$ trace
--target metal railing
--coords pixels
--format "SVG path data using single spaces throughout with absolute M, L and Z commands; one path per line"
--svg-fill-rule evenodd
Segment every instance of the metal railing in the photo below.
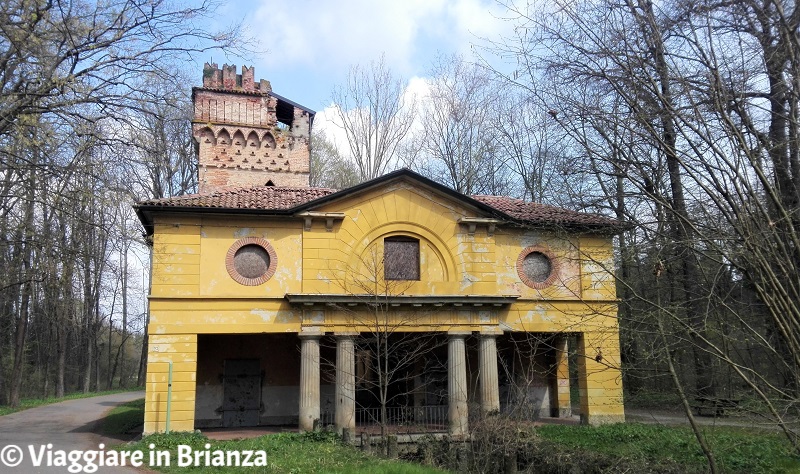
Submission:
M 392 433 L 418 433 L 442 431 L 446 431 L 448 426 L 448 405 L 427 405 L 414 407 L 412 406 L 386 407 L 386 426 Z M 382 425 L 381 408 L 356 408 L 356 427 L 378 427 Z M 321 422 L 323 426 L 333 425 L 335 421 L 333 412 L 326 411 L 321 413 Z

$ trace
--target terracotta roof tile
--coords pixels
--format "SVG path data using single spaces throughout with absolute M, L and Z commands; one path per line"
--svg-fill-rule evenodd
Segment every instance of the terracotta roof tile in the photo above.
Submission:
M 612 227 L 617 227 L 621 225 L 618 221 L 601 215 L 573 211 L 553 206 L 525 201 L 509 197 L 484 195 L 475 195 L 471 197 L 515 219 L 535 224 L 545 224 Z
M 263 187 L 246 188 L 217 192 L 210 194 L 197 194 L 139 202 L 139 206 L 178 207 L 217 208 L 221 209 L 286 210 L 333 193 L 337 190 L 326 188 L 300 187 L 284 187 L 262 186 Z
M 277 211 L 288 210 L 317 199 L 333 194 L 337 190 L 326 188 L 302 187 L 283 187 L 261 186 L 263 187 L 245 188 L 217 192 L 210 194 L 197 194 L 139 202 L 140 207 L 230 209 Z M 522 223 L 538 225 L 576 226 L 622 228 L 621 224 L 616 220 L 599 215 L 573 211 L 553 206 L 529 202 L 504 196 L 474 195 L 472 198 Z

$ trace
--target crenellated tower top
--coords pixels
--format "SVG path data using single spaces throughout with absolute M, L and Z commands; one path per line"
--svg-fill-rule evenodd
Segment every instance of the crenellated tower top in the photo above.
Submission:
M 242 67 L 242 74 L 237 74 L 237 66 L 224 64 L 221 69 L 214 63 L 206 63 L 203 70 L 203 86 L 193 89 L 194 116 L 193 123 L 193 135 L 197 143 L 199 192 L 203 193 L 266 185 L 299 187 L 309 185 L 309 173 L 310 157 L 309 138 L 315 112 L 273 93 L 270 82 L 263 79 L 255 83 L 254 67 Z

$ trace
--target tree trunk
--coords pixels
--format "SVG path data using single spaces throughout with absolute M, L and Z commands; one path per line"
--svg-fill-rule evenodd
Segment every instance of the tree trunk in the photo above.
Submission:
M 91 391 L 91 377 L 93 365 L 94 355 L 93 349 L 94 345 L 87 331 L 86 358 L 83 376 L 82 391 L 85 395 Z
M 31 174 L 28 190 L 26 198 L 23 227 L 19 233 L 20 237 L 16 242 L 21 242 L 22 248 L 19 270 L 20 292 L 20 302 L 17 313 L 14 343 L 14 358 L 11 377 L 11 390 L 9 403 L 13 407 L 18 407 L 20 400 L 23 367 L 25 358 L 25 346 L 29 320 L 28 316 L 31 291 L 31 284 L 29 280 L 31 275 L 32 238 L 30 226 L 34 215 L 34 196 L 36 184 L 35 172 Z
M 124 239 L 122 254 L 122 266 L 121 270 L 122 284 L 122 318 L 121 339 L 119 353 L 117 359 L 120 365 L 119 375 L 120 373 L 119 387 L 127 387 L 126 355 L 125 346 L 127 342 L 128 308 L 127 292 L 128 280 L 128 275 L 127 258 L 128 248 L 127 241 Z M 111 347 L 109 343 L 109 352 Z M 115 365 L 115 373 L 116 371 L 116 363 Z
M 56 398 L 63 398 L 65 394 L 65 381 L 66 363 L 67 341 L 67 331 L 65 326 L 60 320 L 56 327 L 57 335 L 57 367 L 56 390 Z
M 695 388 L 698 396 L 714 397 L 716 393 L 711 352 L 707 342 L 704 313 L 700 298 L 696 290 L 701 281 L 701 275 L 692 244 L 695 240 L 685 200 L 682 179 L 681 160 L 676 151 L 676 128 L 674 114 L 674 101 L 671 89 L 669 67 L 666 60 L 666 53 L 661 31 L 656 21 L 651 0 L 639 0 L 639 8 L 643 13 L 641 24 L 642 31 L 652 42 L 654 65 L 659 88 L 658 106 L 662 130 L 661 145 L 666 161 L 668 171 L 672 201 L 671 205 L 673 241 L 677 265 L 677 292 L 684 308 L 689 326 L 695 365 Z
M 142 340 L 142 347 L 137 377 L 137 386 L 143 386 L 146 375 L 147 358 L 148 350 L 148 335 L 145 333 Z M 146 319 L 147 320 L 145 328 L 149 323 L 149 312 Z
M 45 362 L 43 372 L 42 398 L 48 398 L 50 383 L 50 370 L 52 359 L 52 353 L 51 349 L 55 331 L 51 321 L 48 325 L 48 341 L 47 348 L 45 352 Z
M 19 406 L 22 381 L 22 369 L 25 358 L 25 346 L 28 324 L 28 310 L 30 298 L 30 283 L 23 283 L 22 288 L 21 301 L 17 318 L 17 325 L 15 333 L 14 359 L 11 378 L 11 387 L 10 404 L 13 408 Z
M 110 320 L 108 326 L 108 346 L 109 348 L 107 360 L 108 368 L 107 382 L 106 386 L 107 390 L 111 390 L 113 385 L 113 380 L 116 374 L 118 366 L 118 359 L 112 361 L 112 353 L 111 349 L 113 342 L 113 321 Z M 119 347 L 116 352 L 118 358 L 119 355 Z

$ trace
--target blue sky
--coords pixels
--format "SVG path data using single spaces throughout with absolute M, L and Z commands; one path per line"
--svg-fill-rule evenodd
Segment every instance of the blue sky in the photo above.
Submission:
M 224 62 L 255 65 L 256 80 L 263 78 L 271 81 L 274 92 L 321 113 L 329 104 L 331 93 L 335 85 L 343 83 L 351 64 L 366 64 L 384 54 L 389 68 L 413 84 L 423 78 L 437 54 L 459 53 L 470 57 L 472 45 L 482 38 L 496 39 L 510 29 L 509 22 L 503 20 L 504 10 L 495 0 L 339 0 L 332 1 L 314 0 L 237 0 L 223 4 L 217 15 L 218 21 L 230 23 L 241 20 L 251 36 L 258 39 L 262 53 L 258 56 L 244 59 L 214 55 L 213 60 L 221 66 Z M 200 64 L 213 58 L 196 58 Z

